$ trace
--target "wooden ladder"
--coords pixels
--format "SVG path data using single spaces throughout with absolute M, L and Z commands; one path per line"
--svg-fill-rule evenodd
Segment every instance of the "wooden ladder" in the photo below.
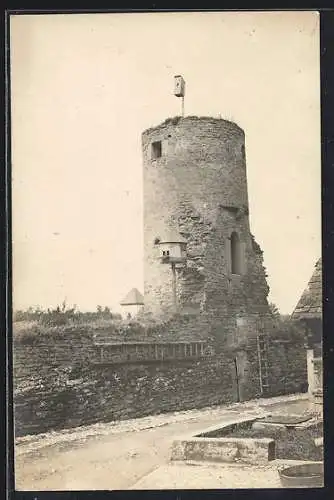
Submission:
M 257 335 L 257 347 L 259 367 L 259 373 L 260 389 L 262 395 L 268 390 L 269 386 L 269 379 L 268 356 L 268 343 L 267 339 L 265 335 Z

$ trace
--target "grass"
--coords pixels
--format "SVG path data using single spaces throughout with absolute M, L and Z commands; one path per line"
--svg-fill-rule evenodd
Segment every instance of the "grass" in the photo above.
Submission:
M 56 341 L 70 340 L 69 338 L 78 336 L 82 337 L 93 338 L 93 334 L 105 334 L 117 340 L 150 338 L 150 335 L 158 333 L 161 328 L 165 328 L 165 325 L 157 325 L 138 321 L 130 319 L 114 318 L 95 318 L 87 319 L 83 314 L 82 317 L 71 318 L 67 319 L 65 324 L 54 325 L 50 324 L 43 324 L 41 320 L 18 321 L 13 323 L 13 338 L 14 342 L 25 344 L 37 344 L 40 340 L 45 341 L 49 339 Z
M 98 319 L 100 320 L 73 322 L 69 321 L 64 325 L 53 326 L 49 325 L 44 325 L 37 321 L 31 321 L 13 322 L 13 340 L 16 342 L 20 342 L 27 343 L 37 341 L 42 338 L 45 339 L 49 337 L 60 339 L 67 338 L 70 333 L 82 335 L 82 331 L 84 331 L 90 335 L 94 333 L 108 329 L 114 330 L 119 325 L 120 321 L 109 319 Z
M 321 423 L 317 426 L 302 429 L 290 428 L 254 429 L 251 428 L 237 429 L 231 431 L 228 435 L 224 433 L 224 437 L 262 438 L 271 438 L 275 440 L 276 446 L 276 458 L 281 459 L 308 460 L 320 461 L 323 460 L 323 452 L 321 448 L 315 446 L 314 439 L 323 436 L 323 430 L 322 425 Z

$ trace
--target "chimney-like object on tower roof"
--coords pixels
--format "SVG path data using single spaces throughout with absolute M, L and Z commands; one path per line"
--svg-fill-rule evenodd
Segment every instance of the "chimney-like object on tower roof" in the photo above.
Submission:
M 182 76 L 180 75 L 176 75 L 174 78 L 174 85 L 175 83 L 174 90 L 174 95 L 178 97 L 184 97 L 185 93 L 185 82 Z
M 177 97 L 181 97 L 182 99 L 182 116 L 184 116 L 184 106 L 185 86 L 185 81 L 181 75 L 178 75 L 174 76 L 174 95 Z

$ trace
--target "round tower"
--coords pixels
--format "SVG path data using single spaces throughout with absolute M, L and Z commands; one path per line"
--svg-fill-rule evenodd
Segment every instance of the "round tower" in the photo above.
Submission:
M 265 279 L 259 289 L 259 278 L 254 279 L 254 275 L 258 270 L 256 251 L 249 227 L 245 147 L 245 136 L 243 130 L 234 123 L 222 119 L 189 117 L 176 117 L 142 133 L 142 146 L 144 173 L 144 246 L 145 310 L 156 317 L 164 317 L 175 310 L 175 293 L 177 297 L 177 311 L 194 314 L 228 307 L 239 311 L 248 309 L 250 301 L 265 304 L 267 292 Z M 174 266 L 174 276 L 170 265 L 163 265 L 160 244 L 171 232 L 179 236 L 186 245 L 185 262 Z M 164 258 L 168 252 L 164 245 Z M 257 292 L 251 297 L 255 285 Z

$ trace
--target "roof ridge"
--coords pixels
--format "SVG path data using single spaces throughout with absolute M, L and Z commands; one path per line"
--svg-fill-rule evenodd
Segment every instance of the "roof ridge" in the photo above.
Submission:
M 128 293 L 120 303 L 122 305 L 143 305 L 144 303 L 144 298 L 137 288 L 133 287 Z
M 320 318 L 322 315 L 322 260 L 323 259 L 319 258 L 314 267 L 313 273 L 306 286 L 291 316 L 296 319 L 309 318 Z

